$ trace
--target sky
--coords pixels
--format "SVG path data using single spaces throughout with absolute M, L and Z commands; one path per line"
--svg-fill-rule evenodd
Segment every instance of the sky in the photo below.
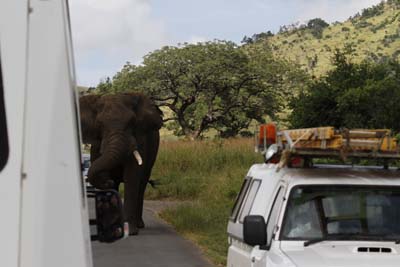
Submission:
M 216 40 L 228 40 L 240 43 L 244 36 L 267 31 L 277 32 L 280 26 L 298 22 L 303 22 L 318 17 L 330 22 L 343 21 L 365 8 L 378 3 L 382 0 L 69 0 L 78 86 L 95 86 L 102 80 L 115 75 L 127 61 L 139 65 L 145 55 L 166 45 L 175 45 L 186 42 L 193 43 Z

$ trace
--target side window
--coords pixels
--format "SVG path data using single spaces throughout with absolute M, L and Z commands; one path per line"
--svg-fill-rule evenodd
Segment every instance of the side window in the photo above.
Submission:
M 253 180 L 251 184 L 247 194 L 243 205 L 240 213 L 239 223 L 243 223 L 245 216 L 249 215 L 250 211 L 254 201 L 256 195 L 260 186 L 261 182 L 260 180 Z
M 274 232 L 280 209 L 282 205 L 284 199 L 284 195 L 285 191 L 283 187 L 280 187 L 277 192 L 267 221 L 267 239 L 268 237 L 267 243 L 268 247 L 270 245 L 273 238 Z
M 8 139 L 7 130 L 5 108 L 3 82 L 1 63 L 1 57 L 0 60 L 0 172 L 4 167 L 8 159 L 9 151 Z
M 233 222 L 234 221 L 236 220 L 242 203 L 245 195 L 248 189 L 250 182 L 250 178 L 248 177 L 246 177 L 243 183 L 235 201 L 235 203 L 232 210 L 230 218 Z

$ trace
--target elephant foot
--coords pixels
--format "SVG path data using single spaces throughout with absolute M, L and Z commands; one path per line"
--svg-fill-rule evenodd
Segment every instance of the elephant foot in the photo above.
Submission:
M 140 229 L 141 229 L 145 228 L 145 225 L 143 220 L 142 219 L 138 221 L 140 222 L 137 223 L 137 227 Z
M 138 235 L 139 231 L 139 228 L 135 226 L 134 226 L 131 224 L 129 224 L 129 234 L 130 236 L 137 235 Z

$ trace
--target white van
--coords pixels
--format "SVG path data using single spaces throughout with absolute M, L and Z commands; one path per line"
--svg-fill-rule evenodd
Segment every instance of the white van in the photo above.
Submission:
M 78 102 L 77 98 L 68 4 L 68 0 L 0 0 L 0 198 L 0 267 L 92 267 L 91 238 L 108 243 L 120 239 L 128 232 L 121 220 L 122 206 L 117 192 L 98 191 L 92 190 L 88 192 L 94 201 L 96 210 L 91 221 L 97 231 L 95 236 L 91 236 L 89 222 L 89 208 L 86 189 L 81 170 L 81 148 Z M 116 202 L 117 212 L 103 212 L 114 207 L 106 204 Z M 112 224 L 106 223 L 111 215 Z
M 331 165 L 319 165 L 295 168 L 272 163 L 254 164 L 248 172 L 238 196 L 228 223 L 229 246 L 227 267 L 247 266 L 258 267 L 269 267 L 276 266 L 283 267 L 296 266 L 300 267 L 347 266 L 369 266 L 373 267 L 390 266 L 399 266 L 400 256 L 400 170 L 383 167 Z

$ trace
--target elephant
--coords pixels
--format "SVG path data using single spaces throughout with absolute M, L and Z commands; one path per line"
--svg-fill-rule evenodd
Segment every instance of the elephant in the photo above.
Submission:
M 163 125 L 162 111 L 145 95 L 138 93 L 122 93 L 112 95 L 86 95 L 79 98 L 81 126 L 83 143 L 91 145 L 90 155 L 91 159 L 91 165 L 88 171 L 88 181 L 95 187 L 99 189 L 113 189 L 118 190 L 120 183 L 125 183 L 124 202 L 124 211 L 125 219 L 129 223 L 130 235 L 137 235 L 140 228 L 144 228 L 143 215 L 143 202 L 144 194 L 158 151 L 160 140 L 159 130 Z

